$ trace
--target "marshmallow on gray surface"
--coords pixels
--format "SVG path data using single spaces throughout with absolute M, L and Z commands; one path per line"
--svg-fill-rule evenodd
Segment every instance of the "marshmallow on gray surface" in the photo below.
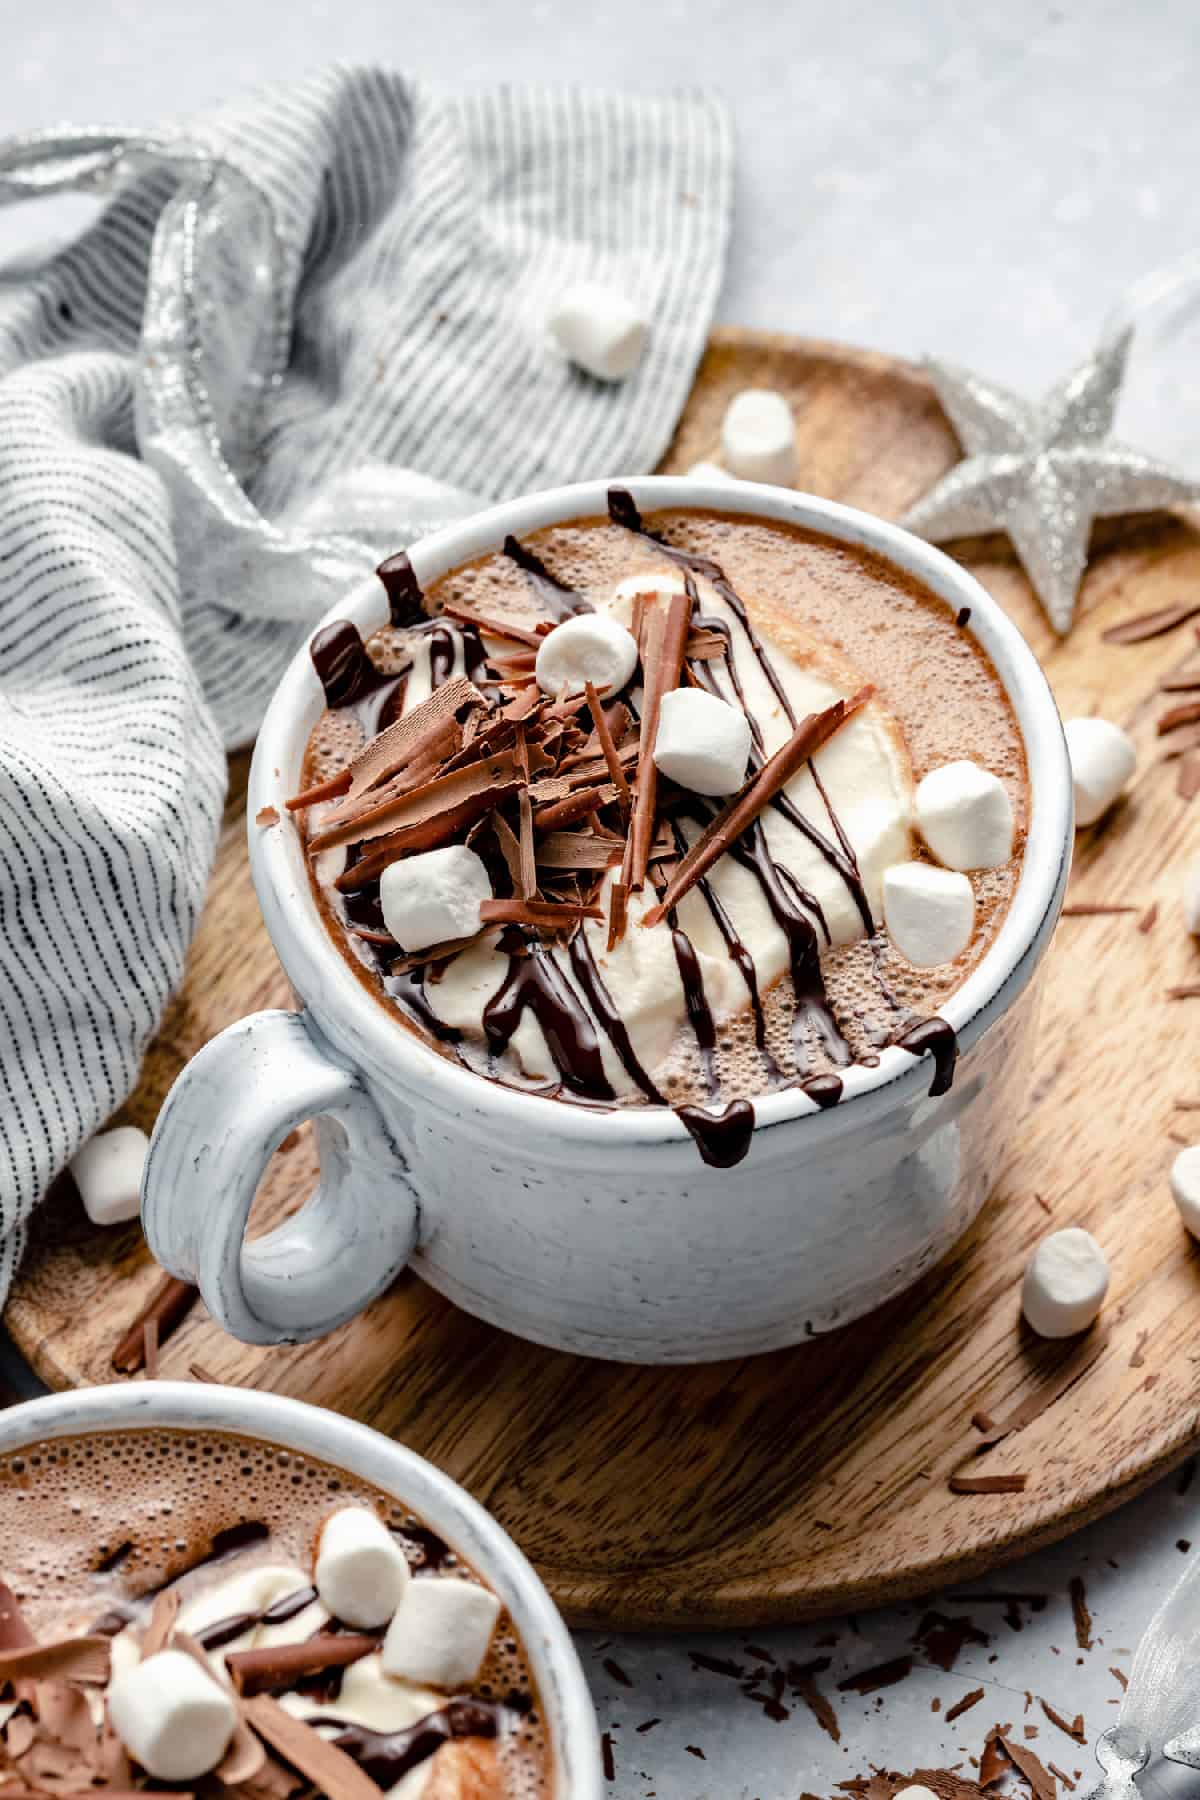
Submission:
M 946 868 L 959 871 L 996 868 L 1006 862 L 1011 854 L 1013 839 L 1013 811 L 1006 788 L 994 774 L 969 760 L 958 760 L 931 771 L 917 785 L 914 800 L 915 821 L 930 850 Z
M 215 1768 L 225 1755 L 237 1726 L 237 1713 L 233 1698 L 189 1653 L 169 1647 L 139 1662 L 113 1678 L 107 1692 L 108 1713 L 114 1731 L 129 1754 L 147 1774 L 161 1781 L 192 1781 Z
M 1093 1236 L 1082 1228 L 1070 1227 L 1048 1235 L 1038 1245 L 1027 1267 L 1022 1290 L 1022 1310 L 1031 1328 L 1042 1337 L 1056 1339 L 1075 1335 L 1087 1329 L 1099 1314 L 1108 1288 L 1110 1273 L 1106 1256 Z
M 380 878 L 379 893 L 385 926 L 405 952 L 416 952 L 447 941 L 473 936 L 480 928 L 479 906 L 494 895 L 483 860 L 466 845 L 447 845 L 388 864 Z
M 662 697 L 653 754 L 655 764 L 661 772 L 681 786 L 702 795 L 714 797 L 730 795 L 743 785 L 751 746 L 751 728 L 745 711 L 702 689 L 681 687 L 668 692 Z
M 106 1226 L 136 1218 L 140 1209 L 140 1184 L 149 1143 L 147 1135 L 135 1126 L 122 1126 L 98 1134 L 83 1146 L 71 1161 L 69 1169 L 89 1218 L 97 1225 Z
M 1064 728 L 1071 766 L 1075 801 L 1075 822 L 1077 827 L 1089 826 L 1100 819 L 1126 788 L 1136 768 L 1136 752 L 1132 741 L 1121 728 L 1102 718 L 1085 717 L 1068 720 Z
M 385 1675 L 441 1688 L 456 1688 L 476 1678 L 483 1663 L 501 1610 L 499 1601 L 490 1591 L 460 1578 L 422 1578 L 412 1582 L 383 1642 L 382 1663 Z
M 702 460 L 692 465 L 686 472 L 687 478 L 699 480 L 730 483 L 738 479 L 727 470 L 716 463 Z
M 620 381 L 631 373 L 642 355 L 648 333 L 648 323 L 634 304 L 621 292 L 587 281 L 573 286 L 560 297 L 549 317 L 547 327 L 561 349 L 576 364 L 602 381 Z
M 1188 932 L 1193 935 L 1200 935 L 1200 857 L 1190 863 L 1185 875 L 1183 897 L 1185 921 Z
M 373 1629 L 387 1624 L 403 1601 L 410 1582 L 410 1569 L 405 1555 L 377 1514 L 365 1507 L 352 1506 L 333 1512 L 320 1533 L 314 1580 L 321 1603 L 335 1619 L 359 1629 Z
M 601 695 L 618 691 L 631 679 L 638 662 L 638 646 L 631 632 L 619 621 L 601 612 L 576 614 L 557 625 L 543 639 L 536 655 L 535 677 L 541 690 L 555 697 L 565 690 L 569 696 L 583 691 L 590 680 Z
M 892 864 L 883 876 L 883 906 L 888 937 L 899 952 L 915 967 L 933 967 L 951 961 L 968 946 L 974 923 L 974 893 L 964 874 L 916 862 Z
M 726 466 L 735 476 L 764 483 L 786 485 L 792 482 L 795 474 L 794 418 L 787 402 L 777 391 L 766 389 L 745 389 L 733 397 L 725 413 L 722 428 L 722 450 Z
M 1200 1144 L 1181 1149 L 1173 1161 L 1170 1177 L 1171 1190 L 1182 1222 L 1192 1236 L 1200 1239 Z

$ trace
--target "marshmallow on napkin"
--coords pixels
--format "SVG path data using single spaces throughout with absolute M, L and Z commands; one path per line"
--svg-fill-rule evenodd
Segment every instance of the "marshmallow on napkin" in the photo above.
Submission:
M 314 1580 L 321 1603 L 335 1619 L 360 1629 L 373 1629 L 388 1623 L 404 1598 L 411 1578 L 406 1557 L 377 1514 L 365 1507 L 353 1506 L 333 1512 L 320 1533 Z
M 548 330 L 565 354 L 580 367 L 598 379 L 611 382 L 626 379 L 640 360 L 648 334 L 648 323 L 634 304 L 620 291 L 587 281 L 573 286 L 560 297 L 548 320 Z
M 70 1162 L 69 1169 L 89 1218 L 97 1225 L 105 1226 L 127 1221 L 138 1216 L 140 1209 L 140 1185 L 149 1144 L 147 1134 L 134 1126 L 122 1126 L 98 1134 L 83 1145 Z
M 237 1711 L 232 1697 L 188 1652 L 167 1648 L 133 1665 L 110 1681 L 107 1696 L 108 1713 L 114 1732 L 132 1757 L 153 1779 L 181 1782 L 192 1781 L 212 1770 L 223 1758 L 237 1727 Z
M 487 1589 L 455 1577 L 413 1580 L 389 1628 L 382 1651 L 383 1670 L 388 1676 L 444 1688 L 455 1688 L 473 1680 L 482 1668 L 501 1609 L 499 1600 Z

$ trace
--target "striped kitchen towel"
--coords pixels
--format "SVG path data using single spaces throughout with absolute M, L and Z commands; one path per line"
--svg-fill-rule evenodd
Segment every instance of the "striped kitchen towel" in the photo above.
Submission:
M 0 1301 L 22 1251 L 30 1212 L 54 1174 L 123 1101 L 182 966 L 211 864 L 225 783 L 225 750 L 248 742 L 284 664 L 317 617 L 385 552 L 484 501 L 562 481 L 651 469 L 668 443 L 702 350 L 722 271 L 731 201 L 731 141 L 723 109 L 702 95 L 640 100 L 538 88 L 448 96 L 384 70 L 336 69 L 155 134 L 55 130 L 0 144 L 0 202 L 81 189 L 104 203 L 84 235 L 0 277 Z M 654 320 L 648 352 L 630 381 L 608 388 L 572 369 L 546 339 L 541 323 L 555 294 L 585 276 L 631 293 Z

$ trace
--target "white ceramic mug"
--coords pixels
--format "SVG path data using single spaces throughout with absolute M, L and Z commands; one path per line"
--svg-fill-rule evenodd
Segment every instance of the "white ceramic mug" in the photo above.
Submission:
M 198 1284 L 212 1314 L 245 1342 L 301 1341 L 328 1332 L 378 1295 L 406 1264 L 465 1310 L 543 1345 L 645 1363 L 710 1360 L 775 1349 L 856 1318 L 902 1290 L 945 1253 L 980 1210 L 1022 1109 L 1035 1010 L 1028 989 L 1057 919 L 1069 869 L 1073 820 L 1069 767 L 1057 709 L 1036 658 L 997 603 L 957 563 L 891 524 L 823 500 L 777 488 L 655 477 L 625 481 L 643 511 L 691 505 L 793 523 L 878 552 L 938 593 L 989 653 L 1021 724 L 1033 792 L 1023 877 L 996 942 L 940 1011 L 959 1035 L 959 1068 L 950 1093 L 930 1099 L 930 1063 L 891 1046 L 874 1066 L 846 1070 L 842 1103 L 824 1112 L 794 1087 L 759 1097 L 750 1153 L 733 1169 L 707 1168 L 682 1123 L 668 1108 L 588 1110 L 490 1082 L 439 1055 L 390 1015 L 350 970 L 317 914 L 298 831 L 284 810 L 324 698 L 305 649 L 293 660 L 269 707 L 255 751 L 248 798 L 252 871 L 267 926 L 302 1010 L 259 1013 L 226 1030 L 194 1057 L 169 1095 L 156 1127 L 145 1176 L 143 1218 L 150 1247 L 167 1270 Z M 546 524 L 606 512 L 607 482 L 560 489 L 494 507 L 411 548 L 414 570 L 426 589 L 448 570 Z M 248 1245 L 244 1230 L 258 1181 L 279 1140 L 306 1118 L 317 1119 L 321 1182 L 300 1213 Z M 373 581 L 328 615 L 352 620 L 365 636 L 386 621 L 385 594 Z M 267 830 L 252 823 L 262 808 L 276 808 L 285 822 Z
M 475 1568 L 498 1596 L 516 1625 L 542 1705 L 553 1763 L 555 1800 L 600 1800 L 604 1790 L 597 1724 L 586 1681 L 570 1636 L 536 1573 L 500 1526 L 464 1490 L 422 1458 L 372 1430 L 332 1412 L 292 1399 L 214 1384 L 154 1381 L 104 1386 L 33 1400 L 0 1413 L 0 1456 L 49 1439 L 88 1437 L 100 1432 L 170 1429 L 227 1433 L 320 1459 L 372 1484 L 410 1510 Z

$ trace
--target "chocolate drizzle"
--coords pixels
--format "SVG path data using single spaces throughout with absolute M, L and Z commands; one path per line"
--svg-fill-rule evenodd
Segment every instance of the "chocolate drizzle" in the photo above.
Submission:
M 897 1047 L 917 1057 L 927 1054 L 933 1059 L 935 1073 L 929 1089 L 931 1098 L 943 1095 L 951 1089 L 958 1053 L 957 1035 L 947 1021 L 936 1015 L 912 1025 L 896 1042 Z
M 316 1589 L 310 1586 L 284 1595 L 259 1612 L 244 1612 L 216 1620 L 196 1633 L 196 1639 L 206 1651 L 222 1648 L 259 1625 L 272 1626 L 283 1624 L 303 1611 L 318 1599 Z
M 503 554 L 522 569 L 549 614 L 557 623 L 571 616 L 595 610 L 585 598 L 553 574 L 539 557 L 511 534 L 504 539 Z
M 591 1008 L 606 1032 L 626 1072 L 649 1102 L 666 1106 L 666 1101 L 637 1057 L 626 1026 L 597 968 L 586 933 L 581 929 L 571 937 L 569 954 L 573 970 Z
M 332 710 L 352 709 L 366 738 L 373 737 L 393 720 L 403 705 L 403 688 L 408 670 L 386 673 L 376 668 L 356 627 L 348 621 L 336 621 L 315 634 L 310 645 L 310 658 L 323 690 L 327 706 Z
M 514 931 L 502 934 L 501 947 L 509 956 L 508 974 L 483 1009 L 483 1031 L 493 1058 L 507 1048 L 527 1009 L 532 1012 L 540 1026 L 564 1086 L 573 1094 L 590 1101 L 613 1101 L 616 1097 L 605 1074 L 599 1042 L 590 1018 L 561 971 L 538 940 Z
M 406 1729 L 388 1733 L 340 1720 L 319 1720 L 322 1725 L 337 1725 L 339 1734 L 331 1740 L 335 1746 L 353 1758 L 367 1776 L 386 1793 L 407 1774 L 431 1758 L 449 1740 L 467 1738 L 493 1739 L 499 1736 L 505 1710 L 498 1703 L 477 1699 L 456 1698 Z
M 424 596 L 407 553 L 402 551 L 382 561 L 375 572 L 384 587 L 388 600 L 390 621 L 393 626 L 406 627 L 417 623 L 426 616 Z

